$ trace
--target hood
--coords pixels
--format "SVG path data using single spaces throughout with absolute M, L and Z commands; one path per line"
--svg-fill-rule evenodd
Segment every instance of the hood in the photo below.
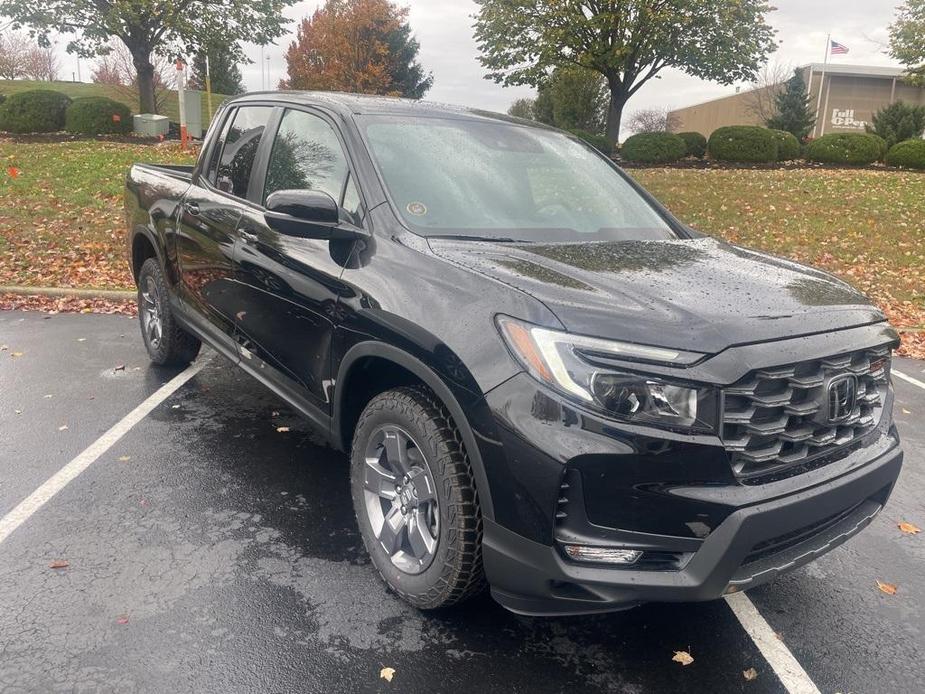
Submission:
M 435 255 L 528 293 L 547 306 L 569 332 L 706 353 L 716 353 L 732 345 L 773 340 L 864 325 L 883 321 L 886 317 L 860 293 L 831 275 L 785 260 L 709 238 L 662 241 L 630 241 L 571 244 L 505 244 L 432 238 L 428 239 Z

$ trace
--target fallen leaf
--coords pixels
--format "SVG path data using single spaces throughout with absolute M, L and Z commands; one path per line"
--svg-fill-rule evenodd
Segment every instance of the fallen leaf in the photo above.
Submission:
M 114 372 L 123 371 L 125 371 L 125 367 L 126 368 L 124 364 L 119 364 L 121 365 L 117 365 L 114 369 Z
M 902 409 L 902 413 L 905 414 L 912 414 L 910 413 L 912 412 L 904 407 L 900 409 Z
M 380 671 L 380 678 L 384 679 L 388 682 L 391 682 L 395 673 L 395 669 L 390 667 L 383 667 Z
M 68 560 L 62 560 L 60 559 L 52 561 L 49 565 L 49 568 L 54 569 L 61 569 L 69 567 L 69 563 Z
M 756 669 L 752 667 L 747 669 L 743 671 L 743 677 L 748 681 L 752 681 L 756 679 L 758 675 Z
M 22 352 L 11 352 L 11 355 L 9 355 L 13 358 L 24 356 L 24 353 Z
M 130 460 L 131 460 L 131 456 L 123 455 L 118 458 L 119 463 L 120 462 L 126 462 Z
M 881 582 L 880 580 L 877 580 L 877 586 L 880 591 L 889 595 L 895 595 L 898 589 L 898 587 L 894 584 Z
M 693 657 L 686 651 L 675 651 L 673 656 L 672 661 L 680 663 L 683 667 L 689 665 L 694 662 Z
M 280 433 L 285 433 L 290 431 L 290 427 L 286 426 L 281 426 L 276 428 L 276 431 Z
M 15 179 L 21 174 L 21 170 L 16 167 L 11 166 L 7 168 L 7 173 L 9 177 Z
M 921 532 L 921 529 L 914 525 L 908 522 L 903 521 L 898 523 L 898 527 L 903 533 L 912 534 L 917 534 Z
M 68 424 L 67 426 L 66 424 L 59 427 L 58 426 L 58 431 L 65 431 L 69 429 Z
M 122 625 L 126 625 L 129 621 L 129 619 L 127 615 L 119 615 L 116 619 L 116 623 Z

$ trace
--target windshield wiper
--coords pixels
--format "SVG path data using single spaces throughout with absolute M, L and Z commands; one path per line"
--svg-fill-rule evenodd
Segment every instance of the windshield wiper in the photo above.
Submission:
M 430 238 L 441 239 L 465 240 L 498 243 L 531 243 L 531 241 L 523 239 L 517 239 L 509 237 L 497 237 L 453 234 L 442 234 L 433 236 Z

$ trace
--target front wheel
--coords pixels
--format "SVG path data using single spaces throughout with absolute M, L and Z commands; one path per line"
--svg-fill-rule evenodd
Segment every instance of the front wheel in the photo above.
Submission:
M 160 266 L 155 258 L 149 258 L 143 263 L 138 276 L 138 314 L 143 340 L 151 361 L 159 365 L 185 366 L 195 359 L 201 347 L 201 342 L 178 325 L 170 309 L 167 285 Z
M 351 490 L 359 528 L 368 553 L 384 581 L 409 603 L 423 609 L 435 609 L 459 602 L 482 590 L 484 583 L 481 554 L 482 523 L 477 494 L 470 465 L 457 430 L 445 407 L 428 388 L 407 387 L 388 391 L 373 398 L 361 414 L 353 440 L 351 456 Z

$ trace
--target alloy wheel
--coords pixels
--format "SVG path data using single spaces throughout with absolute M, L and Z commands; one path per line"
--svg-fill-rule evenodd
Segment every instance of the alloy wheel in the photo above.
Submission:
M 376 540 L 397 568 L 409 574 L 418 574 L 427 569 L 435 556 L 439 535 L 439 508 L 434 481 L 421 449 L 408 432 L 395 425 L 385 425 L 374 431 L 366 447 L 363 484 L 365 505 L 369 521 Z
M 150 346 L 155 350 L 159 348 L 163 332 L 161 299 L 154 278 L 149 275 L 145 280 L 143 289 L 141 293 L 141 300 L 140 312 L 144 333 Z

